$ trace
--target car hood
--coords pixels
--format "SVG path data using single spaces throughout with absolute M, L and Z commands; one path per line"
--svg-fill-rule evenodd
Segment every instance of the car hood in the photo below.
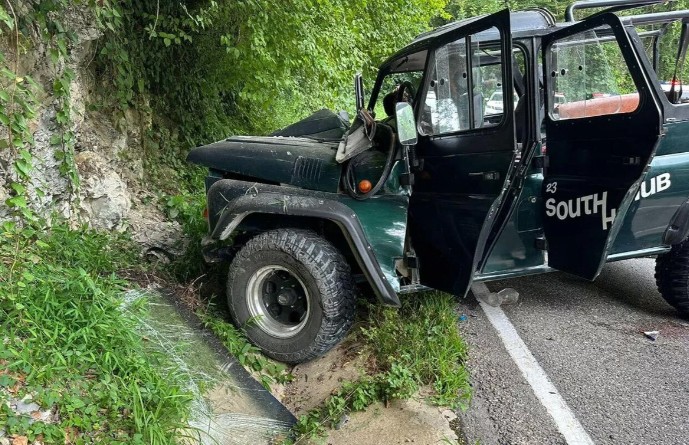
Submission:
M 287 184 L 309 189 L 334 192 L 338 190 L 341 166 L 334 161 L 338 142 L 326 142 L 307 138 L 289 137 L 275 137 L 237 136 L 193 149 L 187 156 L 187 161 L 217 171 L 225 173 L 227 177 L 231 177 L 276 184 Z

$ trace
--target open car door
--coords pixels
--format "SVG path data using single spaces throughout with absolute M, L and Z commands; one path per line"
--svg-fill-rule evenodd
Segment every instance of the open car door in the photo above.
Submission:
M 650 89 L 628 35 L 616 15 L 607 13 L 593 17 L 544 37 L 543 42 L 544 81 L 546 92 L 546 115 L 545 119 L 547 155 L 543 186 L 544 222 L 549 266 L 591 280 L 600 273 L 612 242 L 621 228 L 625 213 L 633 201 L 643 174 L 654 154 L 661 132 L 662 113 Z
M 421 97 L 417 109 L 420 136 L 416 148 L 419 168 L 416 173 L 409 209 L 409 225 L 416 252 L 419 258 L 421 284 L 461 296 L 467 292 L 479 263 L 484 254 L 487 239 L 504 200 L 505 193 L 514 176 L 515 140 L 510 13 L 505 10 L 470 22 L 450 32 L 438 36 L 426 66 Z M 488 105 L 491 97 L 498 103 Z

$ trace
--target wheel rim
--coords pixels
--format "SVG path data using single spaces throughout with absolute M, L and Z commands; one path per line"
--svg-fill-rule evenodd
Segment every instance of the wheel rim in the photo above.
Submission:
M 289 338 L 298 334 L 305 327 L 310 311 L 308 293 L 302 281 L 285 267 L 271 265 L 262 267 L 255 272 L 248 281 L 246 295 L 248 307 L 252 322 L 269 335 L 279 338 Z

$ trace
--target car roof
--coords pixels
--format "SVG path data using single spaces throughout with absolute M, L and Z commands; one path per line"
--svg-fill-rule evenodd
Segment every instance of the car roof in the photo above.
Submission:
M 460 28 L 488 16 L 487 14 L 453 22 L 423 33 L 419 35 L 410 43 L 387 59 L 380 68 L 390 67 L 396 60 L 404 59 L 402 70 L 398 67 L 392 71 L 407 71 L 419 70 L 424 67 L 420 66 L 425 59 L 426 51 L 438 41 Z M 552 13 L 545 8 L 532 8 L 525 10 L 510 12 L 510 26 L 513 39 L 545 35 L 558 29 L 564 28 L 576 23 L 576 21 L 562 22 L 557 22 Z M 689 18 L 689 10 L 682 10 L 656 13 L 649 13 L 619 17 L 626 26 L 633 26 L 664 23 Z M 493 28 L 474 35 L 472 40 L 480 42 L 493 41 L 500 39 L 499 33 Z
M 557 26 L 555 19 L 549 11 L 541 8 L 534 8 L 521 11 L 510 12 L 510 26 L 513 37 L 520 37 L 538 35 L 551 31 Z M 412 58 L 415 53 L 422 53 L 436 42 L 460 28 L 479 20 L 487 15 L 478 16 L 453 22 L 423 33 L 418 36 L 410 43 L 386 60 L 382 66 L 387 66 L 395 61 L 408 56 Z M 499 40 L 499 33 L 494 28 L 478 33 L 473 37 L 474 41 L 490 41 Z M 424 53 L 418 60 L 425 60 Z M 414 63 L 408 63 L 411 70 Z
M 555 26 L 555 19 L 551 13 L 545 9 L 539 8 L 510 12 L 510 26 L 513 35 L 522 31 L 532 31 L 542 29 L 548 29 Z M 459 28 L 476 21 L 488 15 L 482 15 L 467 19 L 456 21 L 432 30 L 421 34 L 414 39 L 408 46 L 431 41 L 454 31 Z M 498 33 L 490 30 L 479 33 L 475 36 L 475 40 L 482 41 L 494 40 L 499 38 Z

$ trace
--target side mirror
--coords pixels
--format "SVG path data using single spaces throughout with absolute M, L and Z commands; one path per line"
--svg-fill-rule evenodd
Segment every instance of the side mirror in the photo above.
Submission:
M 415 145 L 417 142 L 416 124 L 414 119 L 413 110 L 410 104 L 406 102 L 398 102 L 396 105 L 396 119 L 398 135 L 400 144 L 406 146 Z

